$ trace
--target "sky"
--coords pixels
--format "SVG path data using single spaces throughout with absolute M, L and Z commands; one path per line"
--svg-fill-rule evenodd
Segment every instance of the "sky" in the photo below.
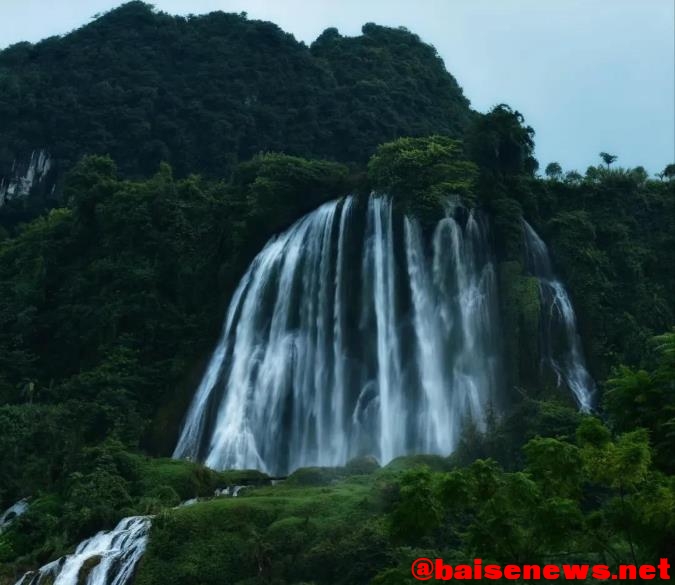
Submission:
M 675 0 L 153 0 L 156 8 L 174 14 L 199 14 L 214 11 L 247 12 L 249 18 L 271 20 L 309 45 L 327 27 L 336 27 L 344 35 L 359 35 L 362 24 L 369 22 L 392 26 L 405 26 L 437 49 L 447 68 L 456 78 L 475 109 L 482 112 L 502 102 L 520 111 L 536 132 L 536 155 L 542 167 L 555 160 L 566 170 L 583 170 L 599 161 L 598 152 L 605 151 L 619 156 L 617 164 L 628 167 L 642 165 L 653 174 L 675 160 Z M 0 0 L 0 48 L 19 41 L 35 42 L 48 36 L 66 33 L 89 22 L 93 16 L 123 3 L 119 0 Z

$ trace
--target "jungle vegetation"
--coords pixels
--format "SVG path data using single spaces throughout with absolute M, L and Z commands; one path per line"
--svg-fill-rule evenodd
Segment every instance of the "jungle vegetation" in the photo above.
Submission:
M 348 38 L 329 28 L 308 48 L 272 24 L 248 20 L 245 15 L 169 16 L 132 1 L 67 36 L 13 46 L 0 53 L 0 174 L 36 147 L 47 148 L 57 162 L 58 199 L 18 201 L 5 210 L 0 235 L 0 510 L 23 497 L 31 497 L 31 510 L 0 535 L 0 584 L 11 583 L 21 572 L 62 555 L 82 539 L 130 514 L 157 513 L 149 549 L 137 577 L 138 584 L 221 583 L 224 574 L 234 583 L 408 584 L 410 561 L 420 556 L 463 562 L 477 557 L 501 563 L 651 562 L 675 552 L 675 186 L 671 164 L 654 180 L 641 168 L 623 169 L 609 153 L 583 173 L 550 163 L 541 178 L 534 154 L 535 133 L 518 112 L 503 103 L 485 114 L 474 113 L 433 49 L 408 31 L 366 24 L 360 37 Z M 491 419 L 487 433 L 469 433 L 452 457 L 404 457 L 383 468 L 367 460 L 350 462 L 345 468 L 298 470 L 283 486 L 251 488 L 238 500 L 206 500 L 187 509 L 171 509 L 182 499 L 213 494 L 213 488 L 231 483 L 261 484 L 265 478 L 254 472 L 215 472 L 193 463 L 168 461 L 184 412 L 216 338 L 229 297 L 249 262 L 269 238 L 324 201 L 350 193 L 388 192 L 401 209 L 431 222 L 449 195 L 489 215 L 504 299 L 501 310 L 508 361 L 509 410 Z M 524 216 L 549 243 L 556 270 L 570 288 L 591 370 L 601 389 L 596 413 L 583 415 L 533 366 L 530 352 L 537 295 L 523 268 L 521 220 Z

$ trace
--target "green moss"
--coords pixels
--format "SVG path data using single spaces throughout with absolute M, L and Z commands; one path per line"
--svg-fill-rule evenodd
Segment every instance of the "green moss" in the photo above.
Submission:
M 491 215 L 496 250 L 500 260 L 519 262 L 523 255 L 523 239 L 522 224 L 523 210 L 519 202 L 507 197 L 499 196 L 489 202 L 487 208 Z
M 379 461 L 371 456 L 361 456 L 363 457 L 358 457 L 351 460 L 345 465 L 345 473 L 348 475 L 368 475 L 374 473 L 380 469 Z
M 301 468 L 295 471 L 286 479 L 285 484 L 292 486 L 325 486 L 333 484 L 343 479 L 355 476 L 367 476 L 372 474 L 379 470 L 380 466 L 377 460 L 371 456 L 365 456 L 352 459 L 344 467 L 313 467 Z
M 285 482 L 289 485 L 298 486 L 315 486 L 328 485 L 339 479 L 343 475 L 342 468 L 316 467 L 300 468 L 292 473 Z
M 139 568 L 136 585 L 199 583 L 203 585 L 219 585 L 225 581 L 233 583 L 254 583 L 258 579 L 273 578 L 281 582 L 327 582 L 316 577 L 317 573 L 336 572 L 334 583 L 342 582 L 336 573 L 346 574 L 349 569 L 341 558 L 340 550 L 349 547 L 357 528 L 365 525 L 373 513 L 369 485 L 347 481 L 328 487 L 298 487 L 286 483 L 273 487 L 265 487 L 248 490 L 239 498 L 220 498 L 198 503 L 192 506 L 169 511 L 158 516 L 153 524 L 148 549 Z
M 541 305 L 538 279 L 524 274 L 521 263 L 516 261 L 506 261 L 499 264 L 499 273 L 501 297 L 501 309 L 507 371 L 507 377 L 510 382 L 533 387 L 538 382 L 539 328 Z
M 297 554 L 301 553 L 306 543 L 316 537 L 320 530 L 315 518 L 296 516 L 287 516 L 279 519 L 270 524 L 265 533 L 265 540 L 275 545 L 281 554 Z
M 446 458 L 438 455 L 422 454 L 417 455 L 404 456 L 396 458 L 382 469 L 388 471 L 398 472 L 421 467 L 427 467 L 435 471 L 448 471 L 451 467 L 451 462 Z
M 540 321 L 541 305 L 539 283 L 537 277 L 523 277 L 518 281 L 517 295 L 518 301 L 519 315 L 523 329 L 523 333 L 530 338 L 536 338 Z
M 143 459 L 140 471 L 140 478 L 137 487 L 140 492 L 150 494 L 161 486 L 167 486 L 173 489 L 182 500 L 198 497 L 211 496 L 216 488 L 227 481 L 224 476 L 202 465 L 186 461 L 167 459 Z
M 77 578 L 77 585 L 86 585 L 89 576 L 92 570 L 101 562 L 102 556 L 100 555 L 95 555 L 84 562 L 81 567 L 78 573 Z

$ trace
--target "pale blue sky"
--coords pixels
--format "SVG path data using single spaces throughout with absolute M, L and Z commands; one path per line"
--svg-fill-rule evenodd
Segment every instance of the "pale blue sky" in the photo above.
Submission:
M 247 12 L 250 18 L 269 19 L 308 44 L 326 27 L 335 26 L 345 35 L 357 35 L 363 23 L 370 21 L 392 26 L 405 26 L 436 47 L 450 72 L 456 77 L 476 110 L 483 111 L 502 101 L 520 110 L 536 131 L 537 156 L 542 166 L 555 159 L 566 169 L 584 170 L 590 164 L 597 164 L 600 150 L 618 154 L 621 166 L 643 165 L 652 173 L 675 161 L 675 0 L 154 0 L 155 7 L 174 14 L 201 13 L 213 11 Z M 117 0 L 0 0 L 0 48 L 21 40 L 36 41 L 50 35 L 63 34 L 88 22 L 93 15 L 123 3 Z

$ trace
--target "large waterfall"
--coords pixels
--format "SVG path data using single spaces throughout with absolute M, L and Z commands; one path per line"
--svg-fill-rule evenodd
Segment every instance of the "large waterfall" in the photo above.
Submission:
M 278 474 L 307 465 L 338 465 L 357 455 L 372 454 L 385 463 L 399 455 L 418 452 L 448 454 L 456 446 L 462 426 L 470 420 L 480 428 L 488 402 L 497 395 L 500 382 L 498 312 L 494 266 L 489 254 L 484 221 L 474 213 L 452 206 L 429 234 L 414 219 L 395 214 L 390 199 L 373 195 L 366 201 L 350 197 L 323 205 L 269 243 L 252 263 L 233 296 L 220 340 L 190 408 L 174 456 L 200 460 L 215 468 L 258 468 Z
M 126 585 L 131 582 L 138 562 L 145 551 L 151 522 L 150 518 L 138 516 L 124 519 L 111 531 L 99 533 L 93 537 L 82 542 L 73 554 L 49 563 L 38 570 L 26 573 L 15 585 Z
M 546 245 L 531 226 L 523 220 L 525 245 L 528 270 L 539 279 L 542 314 L 540 326 L 541 331 L 540 350 L 542 365 L 549 367 L 555 374 L 558 386 L 566 385 L 573 392 L 581 410 L 587 412 L 591 410 L 595 386 L 585 364 L 580 336 L 577 330 L 576 319 L 572 304 L 563 283 L 555 277 Z

